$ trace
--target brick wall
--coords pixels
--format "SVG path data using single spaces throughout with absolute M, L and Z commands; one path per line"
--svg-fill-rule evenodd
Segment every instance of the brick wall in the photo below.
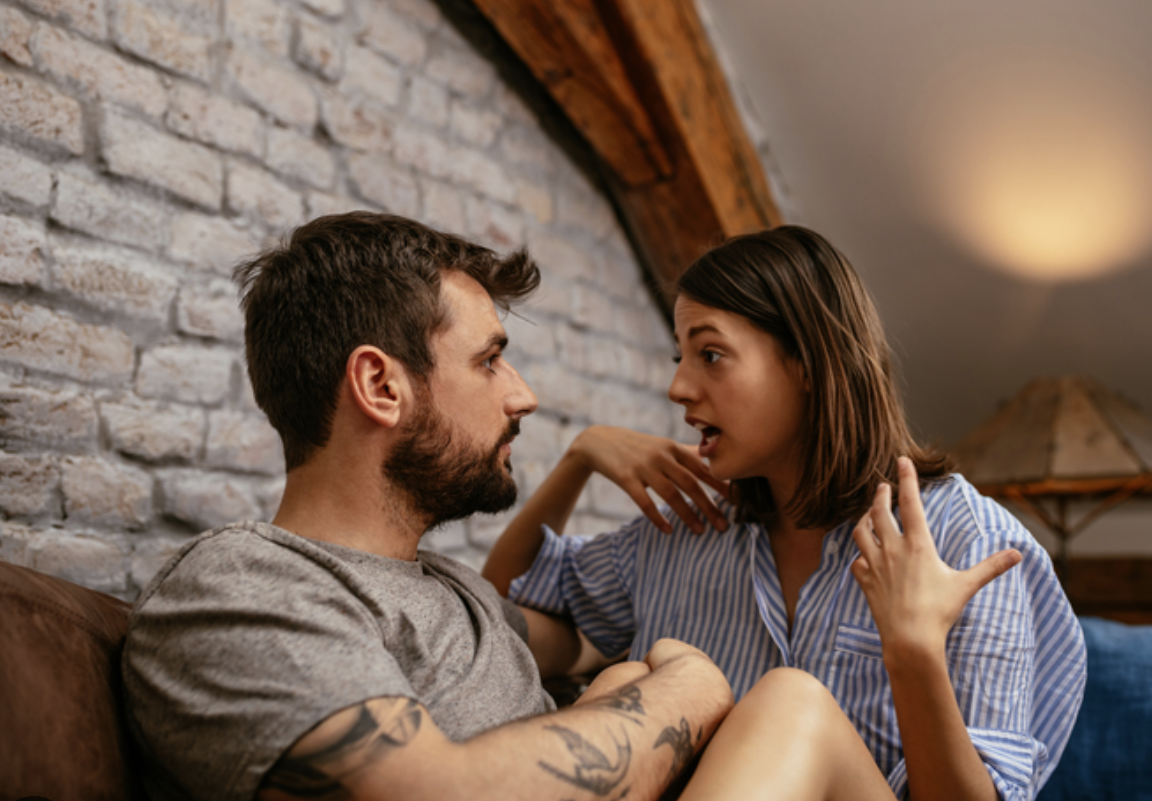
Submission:
M 0 0 L 0 557 L 130 599 L 181 542 L 201 530 L 237 518 L 271 518 L 283 486 L 280 442 L 252 401 L 242 362 L 242 324 L 228 275 L 235 260 L 310 217 L 359 207 L 405 214 L 505 250 L 526 242 L 544 270 L 543 292 L 519 317 L 507 319 L 513 359 L 540 397 L 540 411 L 526 423 L 514 459 L 522 490 L 531 492 L 574 435 L 589 422 L 612 422 L 668 435 L 679 418 L 663 394 L 671 374 L 670 338 L 611 208 L 571 155 L 578 150 L 507 83 L 517 67 L 479 54 L 484 34 L 463 27 L 451 1 L 409 0 Z M 430 545 L 478 565 L 504 519 L 479 518 L 430 534 Z M 594 482 L 579 503 L 576 527 L 591 532 L 633 513 L 625 497 L 605 482 Z

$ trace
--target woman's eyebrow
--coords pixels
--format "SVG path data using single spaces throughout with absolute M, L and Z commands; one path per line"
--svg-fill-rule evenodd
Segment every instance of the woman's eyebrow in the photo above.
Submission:
M 719 334 L 720 332 L 718 328 L 711 324 L 703 324 L 689 328 L 685 339 L 689 341 L 702 333 L 711 332 Z

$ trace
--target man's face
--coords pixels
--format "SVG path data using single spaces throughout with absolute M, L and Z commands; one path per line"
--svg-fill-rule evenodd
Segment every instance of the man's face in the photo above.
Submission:
M 402 436 L 384 466 L 385 477 L 408 495 L 414 506 L 430 519 L 430 526 L 476 513 L 501 511 L 516 502 L 516 487 L 511 475 L 511 442 L 519 430 L 519 419 L 536 409 L 536 398 L 502 354 L 507 338 L 490 297 L 476 280 L 453 270 L 442 275 L 441 297 L 449 316 L 443 329 L 433 335 L 431 343 L 436 365 L 425 384 L 417 383 L 417 407 L 401 431 Z

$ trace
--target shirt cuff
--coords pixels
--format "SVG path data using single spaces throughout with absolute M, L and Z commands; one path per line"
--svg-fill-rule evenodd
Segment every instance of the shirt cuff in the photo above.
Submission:
M 1033 787 L 1033 779 L 1039 772 L 1036 768 L 1037 763 L 1046 762 L 1046 749 L 1030 736 L 1004 731 L 968 728 L 969 736 L 984 764 L 1002 801 L 1032 801 L 1038 788 Z M 908 793 L 906 762 L 902 760 L 886 778 L 897 799 L 907 799 Z
M 509 588 L 508 598 L 514 602 L 547 613 L 557 615 L 568 615 L 568 610 L 562 591 L 561 577 L 565 555 L 569 552 L 575 553 L 582 548 L 586 540 L 579 537 L 559 537 L 548 525 L 543 525 L 544 542 L 529 570 L 512 582 Z

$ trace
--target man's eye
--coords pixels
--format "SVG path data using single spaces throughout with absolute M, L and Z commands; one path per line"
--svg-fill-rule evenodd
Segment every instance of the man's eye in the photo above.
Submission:
M 495 373 L 494 364 L 493 364 L 496 359 L 500 357 L 498 354 L 489 357 L 485 359 L 479 364 L 483 367 L 491 372 Z
M 676 364 L 680 364 L 682 360 L 681 354 L 677 353 L 672 356 L 672 361 Z

